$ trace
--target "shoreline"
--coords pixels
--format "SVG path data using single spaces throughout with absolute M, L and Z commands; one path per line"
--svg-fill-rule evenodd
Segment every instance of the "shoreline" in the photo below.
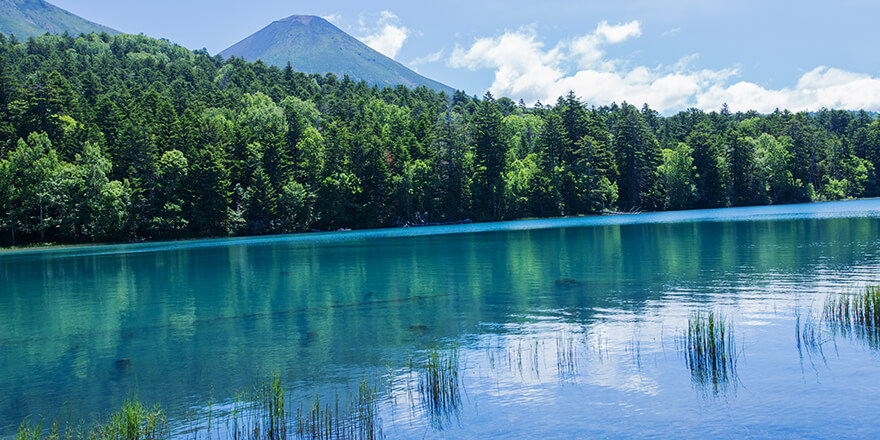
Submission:
M 143 246 L 170 244 L 211 242 L 223 240 L 262 240 L 268 240 L 282 238 L 306 237 L 310 236 L 356 232 L 411 230 L 435 230 L 441 228 L 495 224 L 509 224 L 519 222 L 535 222 L 559 220 L 571 220 L 607 217 L 622 217 L 703 212 L 710 211 L 799 206 L 813 206 L 831 203 L 848 203 L 880 200 L 880 198 L 859 198 L 853 199 L 830 201 L 818 201 L 788 204 L 739 206 L 731 207 L 681 210 L 622 212 L 616 211 L 602 211 L 584 215 L 551 217 L 529 217 L 492 221 L 457 221 L 440 224 L 415 225 L 410 227 L 392 226 L 379 228 L 324 230 L 314 230 L 295 233 L 278 234 L 184 238 L 172 240 L 149 240 L 114 242 L 55 244 L 41 244 L 11 247 L 0 247 L 0 256 L 15 254 L 24 254 L 35 252 L 100 248 L 107 248 L 115 246 L 144 245 Z

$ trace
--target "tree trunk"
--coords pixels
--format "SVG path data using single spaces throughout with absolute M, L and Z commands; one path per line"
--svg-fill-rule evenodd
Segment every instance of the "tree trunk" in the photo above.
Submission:
M 43 212 L 42 195 L 40 198 L 40 239 L 41 243 L 44 242 L 44 234 L 45 228 L 43 220 Z

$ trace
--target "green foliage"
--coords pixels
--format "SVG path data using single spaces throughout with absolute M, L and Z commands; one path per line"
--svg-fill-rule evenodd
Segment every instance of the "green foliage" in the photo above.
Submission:
M 450 96 L 423 88 L 380 88 L 331 75 L 309 75 L 236 59 L 225 60 L 142 36 L 93 34 L 76 38 L 47 35 L 23 43 L 0 37 L 0 245 L 16 245 L 43 242 L 88 242 L 280 233 L 325 229 L 385 227 L 397 224 L 589 214 L 598 211 L 702 208 L 880 196 L 880 121 L 868 114 L 825 110 L 813 114 L 781 112 L 771 114 L 688 111 L 667 117 L 629 104 L 589 107 L 570 92 L 551 106 L 527 107 L 486 94 L 481 100 L 458 91 Z
M 159 160 L 156 176 L 156 189 L 155 193 L 156 215 L 153 219 L 153 227 L 160 236 L 177 237 L 185 230 L 189 222 L 184 212 L 187 202 L 185 185 L 189 170 L 189 162 L 179 150 L 171 150 L 164 153 Z
M 791 170 L 792 158 L 789 138 L 783 138 L 781 143 L 771 135 L 764 132 L 757 140 L 756 155 L 756 169 L 759 181 L 761 181 L 763 186 L 756 190 L 766 203 L 777 203 L 788 200 L 796 200 L 800 195 L 802 183 L 794 180 Z
M 620 204 L 625 208 L 652 208 L 660 203 L 660 197 L 651 192 L 655 188 L 656 171 L 662 159 L 658 141 L 643 117 L 634 106 L 624 103 L 620 108 L 615 129 L 616 133 L 615 139 L 616 159 L 620 173 L 618 182 L 620 189 Z
M 313 214 L 312 207 L 314 200 L 314 195 L 308 191 L 306 187 L 294 180 L 290 180 L 282 189 L 278 201 L 278 207 L 281 219 L 281 230 L 284 232 L 299 232 L 305 230 L 311 223 Z
M 673 149 L 666 149 L 662 150 L 663 161 L 658 170 L 660 181 L 665 197 L 665 209 L 683 209 L 691 206 L 698 195 L 697 187 L 694 181 L 694 172 L 696 168 L 693 164 L 693 149 L 686 144 L 680 143 Z
M 502 174 L 505 166 L 506 152 L 508 147 L 502 123 L 502 116 L 491 94 L 487 92 L 475 116 L 474 129 L 474 139 L 476 160 L 475 191 L 476 207 L 483 217 L 489 219 L 499 219 L 501 215 L 501 206 L 504 189 L 504 182 Z

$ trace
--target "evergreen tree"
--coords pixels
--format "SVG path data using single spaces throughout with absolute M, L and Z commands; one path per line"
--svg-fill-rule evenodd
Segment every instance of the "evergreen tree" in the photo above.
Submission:
M 503 132 L 502 116 L 491 94 L 487 92 L 482 101 L 475 116 L 474 127 L 474 135 L 475 155 L 477 168 L 475 179 L 475 210 L 486 218 L 495 219 L 500 218 L 502 211 L 502 200 L 504 188 L 502 173 L 504 169 L 507 150 L 506 138 Z
M 697 190 L 697 206 L 704 208 L 714 208 L 726 206 L 727 202 L 727 196 L 726 185 L 727 181 L 724 157 L 718 138 L 712 134 L 711 129 L 707 123 L 702 122 L 693 129 L 687 138 L 686 144 L 693 148 L 693 162 L 695 169 L 695 182 Z

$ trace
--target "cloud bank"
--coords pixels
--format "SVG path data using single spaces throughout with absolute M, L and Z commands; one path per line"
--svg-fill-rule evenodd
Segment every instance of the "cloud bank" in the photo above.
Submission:
M 880 111 L 880 78 L 825 66 L 819 66 L 803 74 L 792 88 L 768 89 L 752 82 L 734 81 L 740 71 L 734 67 L 719 70 L 697 69 L 692 66 L 697 55 L 688 56 L 669 66 L 631 66 L 622 60 L 610 58 L 605 54 L 605 47 L 642 36 L 641 23 L 637 21 L 612 25 L 602 20 L 592 33 L 556 43 L 553 48 L 546 48 L 533 28 L 523 28 L 495 37 L 479 38 L 468 48 L 456 46 L 446 63 L 451 67 L 473 70 L 492 69 L 495 74 L 490 90 L 494 95 L 550 103 L 571 90 L 591 104 L 601 105 L 625 101 L 637 105 L 646 104 L 666 115 L 692 107 L 716 111 L 726 102 L 732 110 L 770 112 L 776 109 L 815 110 L 823 107 L 841 109 Z
M 403 26 L 397 16 L 393 13 L 389 11 L 381 11 L 379 20 L 373 29 L 365 29 L 369 34 L 362 38 L 363 42 L 375 50 L 391 58 L 395 58 L 399 52 L 404 43 L 411 33 L 411 30 Z

